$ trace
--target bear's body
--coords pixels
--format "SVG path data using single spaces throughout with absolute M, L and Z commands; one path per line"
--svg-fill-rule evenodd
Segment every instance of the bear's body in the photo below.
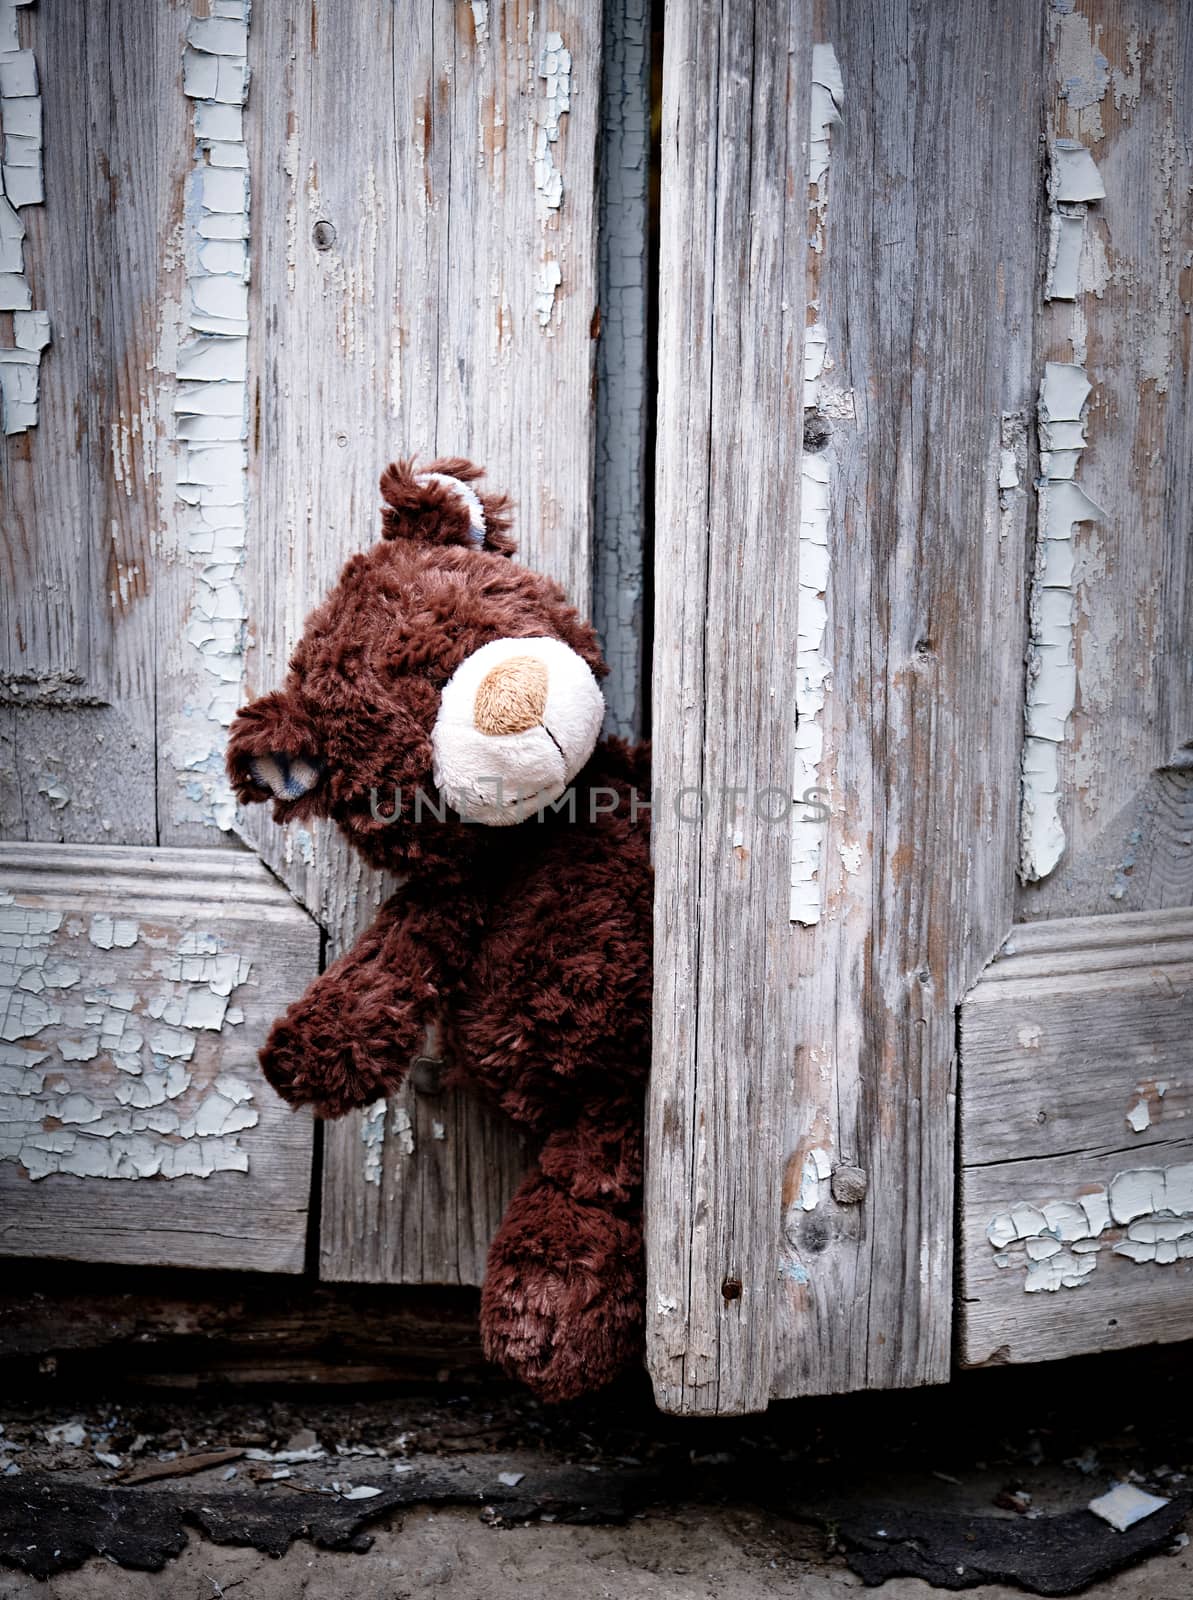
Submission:
M 504 501 L 471 490 L 476 468 L 451 460 L 417 473 L 405 463 L 383 477 L 385 540 L 349 562 L 335 591 L 309 620 L 284 688 L 243 709 L 232 728 L 228 766 L 241 801 L 275 798 L 278 819 L 330 815 L 372 864 L 402 873 L 406 881 L 363 936 L 275 1024 L 261 1057 L 268 1079 L 286 1099 L 332 1117 L 395 1091 L 435 1022 L 455 1071 L 543 1140 L 538 1168 L 519 1189 L 492 1245 L 482 1299 L 482 1332 L 487 1355 L 550 1400 L 568 1398 L 609 1381 L 641 1352 L 644 1291 L 641 1220 L 643 1102 L 650 1048 L 651 896 L 648 754 L 611 739 L 593 745 L 603 665 L 592 628 L 577 617 L 556 584 L 511 562 Z M 528 790 L 546 803 L 529 810 L 485 769 L 531 773 Z M 446 786 L 458 808 L 502 823 L 459 820 L 444 804 Z

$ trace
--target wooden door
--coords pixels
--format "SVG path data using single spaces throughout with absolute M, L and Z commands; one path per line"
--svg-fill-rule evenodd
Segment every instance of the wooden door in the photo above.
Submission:
M 610 720 L 628 733 L 640 723 L 642 435 L 648 8 L 454 4 L 333 4 L 210 0 L 22 6 L 0 0 L 0 70 L 9 210 L 0 203 L 0 369 L 6 424 L 0 482 L 6 540 L 3 805 L 0 918 L 6 982 L 0 1170 L 4 1252 L 299 1271 L 310 1242 L 326 1278 L 478 1283 L 488 1240 L 526 1159 L 509 1129 L 442 1085 L 432 1043 L 401 1098 L 327 1130 L 322 1153 L 322 1230 L 307 1240 L 317 1130 L 263 1089 L 253 1058 L 268 1021 L 370 917 L 388 887 L 350 858 L 335 835 L 239 816 L 223 780 L 222 749 L 235 706 L 279 681 L 303 619 L 350 553 L 376 537 L 379 469 L 395 455 L 464 453 L 490 465 L 516 502 L 521 550 L 597 613 L 623 669 Z M 600 406 L 592 404 L 600 285 L 609 334 Z M 44 156 L 44 201 L 27 165 Z M 598 138 L 610 160 L 599 190 Z
M 1023 1360 L 1187 1333 L 1193 1308 L 1193 1201 L 1186 1056 L 1193 1026 L 1190 920 L 1189 272 L 1193 28 L 1176 3 L 945 6 L 813 3 L 666 7 L 663 101 L 654 719 L 656 786 L 665 801 L 702 793 L 699 824 L 659 828 L 655 1047 L 649 1131 L 648 1356 L 659 1404 L 683 1413 L 758 1410 L 773 1396 L 945 1381 L 958 1343 L 964 1362 Z
M 6 152 L 0 219 L 10 251 L 0 347 L 4 410 L 0 492 L 4 533 L 3 810 L 0 883 L 3 1019 L 0 1163 L 3 1253 L 300 1272 L 305 1256 L 313 1141 L 309 1120 L 290 1117 L 261 1085 L 254 1054 L 281 992 L 299 989 L 319 970 L 319 929 L 255 857 L 237 848 L 221 759 L 226 726 L 242 692 L 248 421 L 246 357 L 248 196 L 242 118 L 245 89 L 245 7 L 220 2 L 208 18 L 181 4 L 13 7 L 0 3 L 0 105 Z M 35 365 L 22 316 L 40 317 Z M 15 139 L 21 172 L 9 171 Z
M 1182 5 L 1087 2 L 1050 19 L 1042 116 L 1051 155 L 1043 196 L 1049 245 L 1035 318 L 1034 349 L 1040 388 L 1033 424 L 1036 541 L 1031 612 L 1020 865 L 1013 929 L 961 1010 L 961 1359 L 968 1364 L 1030 1360 L 1188 1336 L 1193 1325 L 1193 1101 L 1193 613 L 1190 314 L 1193 237 L 1193 19 Z M 1054 395 L 1084 400 L 1076 426 L 1053 401 Z

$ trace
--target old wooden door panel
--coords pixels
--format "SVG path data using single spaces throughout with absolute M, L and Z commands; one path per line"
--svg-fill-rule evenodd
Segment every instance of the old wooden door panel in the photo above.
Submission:
M 225 728 L 239 697 L 244 622 L 237 575 L 244 544 L 246 205 L 241 128 L 245 50 L 244 5 L 102 3 L 21 8 L 19 42 L 36 63 L 43 117 L 46 203 L 21 207 L 30 301 L 48 312 L 52 343 L 40 354 L 37 413 L 4 439 L 0 481 L 5 538 L 4 799 L 5 869 L 3 1162 L 4 1252 L 298 1272 L 303 1263 L 313 1142 L 309 1120 L 291 1117 L 261 1081 L 254 1054 L 281 996 L 299 991 L 319 970 L 319 929 L 229 832 L 232 808 L 221 770 Z M 220 849 L 155 849 L 184 842 Z
M 956 1006 L 1011 922 L 1023 642 L 1024 495 L 1000 469 L 1004 451 L 1025 480 L 1024 421 L 1030 400 L 1039 24 L 1031 9 L 1009 5 L 961 12 L 881 1 L 821 8 L 816 37 L 833 46 L 840 79 L 823 60 L 813 135 L 808 390 L 813 425 L 805 467 L 828 504 L 820 524 L 806 517 L 800 562 L 817 557 L 801 590 L 800 650 L 823 594 L 823 643 L 808 669 L 829 674 L 822 709 L 814 696 L 798 708 L 823 749 L 796 782 L 825 789 L 830 815 L 821 827 L 797 815 L 793 947 L 796 1061 L 786 1104 L 775 1393 L 780 1395 L 944 1381 L 951 1361 Z
M 1045 921 L 1020 927 L 961 1009 L 963 1076 L 962 1168 L 963 1298 L 960 1355 L 966 1364 L 1027 1361 L 1187 1336 L 1193 1319 L 1193 1085 L 1189 1069 L 1189 1041 L 1193 1033 L 1193 910 Z
M 1089 152 L 1105 195 L 1084 203 L 1050 202 L 1050 224 L 1071 228 L 1081 247 L 1076 282 L 1040 281 L 1036 344 L 1037 375 L 1048 361 L 1076 364 L 1092 387 L 1085 408 L 1085 439 L 1073 476 L 1094 508 L 1071 528 L 1071 655 L 1076 677 L 1058 750 L 1058 815 L 1065 842 L 1054 865 L 1020 892 L 1018 918 L 1057 917 L 1188 904 L 1193 897 L 1193 680 L 1193 570 L 1188 529 L 1193 521 L 1193 475 L 1188 468 L 1193 386 L 1189 349 L 1189 253 L 1193 246 L 1193 155 L 1188 136 L 1193 107 L 1193 17 L 1177 0 L 1141 6 L 1128 0 L 1081 0 L 1069 13 L 1050 12 L 1046 115 L 1048 141 L 1075 140 Z
M 804 178 L 811 42 L 804 5 L 671 5 L 666 8 L 663 95 L 654 705 L 655 1033 L 648 1127 L 648 1359 L 657 1399 L 664 1410 L 693 1413 L 761 1409 L 771 1395 L 780 1107 L 791 1061 L 790 939 L 785 926 L 789 850 L 785 804 L 791 768 L 797 566 L 790 543 L 798 512 L 801 392 L 790 376 L 802 366 L 805 240 Z M 765 803 L 778 787 L 779 826 Z
M 261 1080 L 255 1052 L 275 1011 L 278 986 L 305 984 L 318 968 L 319 930 L 259 863 L 247 854 L 171 849 L 14 846 L 0 846 L 0 1253 L 92 1260 L 299 1272 L 304 1260 L 313 1145 L 308 1117 L 292 1115 Z
M 250 40 L 257 83 L 269 79 L 272 93 L 257 99 L 252 127 L 255 214 L 264 220 L 250 311 L 255 443 L 248 585 L 250 690 L 257 693 L 279 681 L 306 611 L 324 593 L 348 555 L 377 536 L 379 468 L 399 454 L 465 454 L 487 465 L 517 503 L 517 536 L 526 561 L 557 576 L 583 609 L 592 603 L 593 332 L 596 303 L 596 133 L 600 99 L 601 7 L 553 2 L 529 12 L 516 6 L 371 2 L 347 7 L 304 2 L 260 7 Z M 428 1068 L 388 1108 L 348 1117 L 325 1131 L 321 1271 L 330 1278 L 478 1282 L 488 1241 L 525 1163 L 514 1133 L 468 1097 L 437 1090 L 437 1074 Z M 244 818 L 245 836 L 328 929 L 332 954 L 354 937 L 392 886 L 365 872 L 327 828 L 278 830 L 266 815 Z
M 37 62 L 43 125 L 45 203 L 22 207 L 24 265 L 33 304 L 48 311 L 51 342 L 40 361 L 37 421 L 0 442 L 0 473 L 6 568 L 0 596 L 5 658 L 0 685 L 0 727 L 3 737 L 0 825 L 6 838 L 149 844 L 157 839 L 155 637 L 170 585 L 156 557 L 164 520 L 163 459 L 170 422 L 169 379 L 156 371 L 161 338 L 171 339 L 182 290 L 182 267 L 164 247 L 181 213 L 183 180 L 190 164 L 189 111 L 179 81 L 185 9 L 104 0 L 91 6 L 39 5 L 19 12 L 22 45 Z M 0 313 L 0 345 L 12 345 L 11 317 Z
M 1188 129 L 1193 107 L 1193 22 L 1184 6 L 1086 2 L 1049 16 L 1045 116 L 1050 165 L 1038 175 L 1052 244 L 1039 281 L 1035 365 L 1040 386 L 1038 528 L 1027 695 L 1020 889 L 1009 943 L 966 1000 L 961 1017 L 962 1359 L 970 1363 L 1031 1360 L 1187 1335 L 1193 1310 L 1193 1206 L 1187 1045 L 1193 1031 L 1190 912 L 1193 895 L 1193 689 L 1188 668 L 1193 631 L 1188 532 L 1191 510 L 1188 258 L 1193 247 Z M 1066 440 L 1053 437 L 1058 377 L 1073 407 Z M 1083 1232 L 1077 1204 L 1093 1211 Z

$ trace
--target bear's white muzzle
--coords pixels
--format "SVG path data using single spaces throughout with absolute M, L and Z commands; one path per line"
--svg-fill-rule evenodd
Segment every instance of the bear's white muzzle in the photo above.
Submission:
M 444 689 L 432 734 L 433 778 L 441 796 L 465 820 L 497 826 L 516 824 L 560 798 L 592 754 L 604 716 L 604 701 L 594 675 L 582 658 L 558 639 L 543 637 L 498 639 L 480 648 L 461 663 Z

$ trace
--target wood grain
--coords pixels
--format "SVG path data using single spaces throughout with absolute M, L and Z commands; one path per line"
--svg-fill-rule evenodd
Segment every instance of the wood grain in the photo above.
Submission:
M 128 1150 L 119 1177 L 53 1171 L 34 1180 L 25 1161 L 0 1160 L 0 1253 L 86 1260 L 299 1272 L 304 1262 L 313 1142 L 310 1120 L 292 1115 L 262 1082 L 255 1054 L 276 1008 L 277 987 L 304 986 L 319 970 L 319 930 L 248 853 L 11 845 L 0 850 L 0 884 L 7 895 L 0 914 L 28 922 L 18 961 L 19 983 L 6 1008 L 4 1130 L 11 1131 L 33 1102 L 21 1096 L 30 1074 L 46 1080 L 44 1133 L 65 1132 L 94 1147 Z M 133 1165 L 141 1172 L 149 1144 L 169 1158 L 191 1154 L 210 1166 L 207 1176 L 128 1176 Z M 139 1105 L 153 1107 L 182 1126 L 120 1136 L 105 1127 Z M 18 1004 L 21 993 L 53 1002 L 57 1015 L 30 1017 Z M 240 1166 L 209 1157 L 213 1146 L 237 1146 Z M 229 1134 L 222 1122 L 233 1101 L 238 1111 Z M 128 1035 L 136 1031 L 145 1047 L 127 1052 Z M 126 1045 L 108 1040 L 114 1020 Z M 211 965 L 231 962 L 232 975 Z
M 1140 7 L 1127 0 L 1082 0 L 1070 16 L 1051 13 L 1045 97 L 1048 138 L 1073 137 L 1089 149 L 1104 180 L 1106 198 L 1087 207 L 1082 285 L 1077 301 L 1042 303 L 1037 326 L 1037 366 L 1046 359 L 1084 362 L 1092 387 L 1080 479 L 1103 515 L 1073 531 L 1077 698 L 1060 758 L 1066 850 L 1049 878 L 1020 891 L 1018 916 L 1038 918 L 1188 904 L 1193 893 L 1193 860 L 1187 744 L 1193 736 L 1193 683 L 1185 667 L 1193 647 L 1193 586 L 1187 530 L 1193 517 L 1193 472 L 1188 447 L 1193 389 L 1188 330 L 1193 294 L 1187 265 L 1193 245 L 1193 155 L 1186 136 L 1193 109 L 1193 15 L 1175 0 Z M 1076 87 L 1065 83 L 1077 64 L 1092 61 L 1091 38 L 1105 70 L 1082 68 Z
M 398 454 L 465 454 L 484 464 L 517 501 L 517 535 L 527 563 L 556 576 L 585 611 L 591 606 L 593 315 L 596 303 L 595 147 L 600 98 L 601 8 L 552 2 L 529 13 L 514 5 L 368 3 L 347 7 L 293 2 L 259 8 L 250 43 L 256 90 L 250 104 L 255 271 L 250 313 L 253 396 L 249 586 L 249 692 L 277 684 L 306 613 L 330 586 L 347 556 L 377 537 L 379 469 Z M 392 1103 L 390 1118 L 409 1118 L 414 1153 L 395 1150 L 380 1189 L 366 1181 L 360 1116 L 329 1129 L 325 1148 L 322 1270 L 327 1277 L 478 1282 L 483 1254 L 524 1161 L 512 1131 L 454 1091 L 424 1100 L 412 1086 Z M 333 956 L 367 923 L 388 886 L 361 868 L 329 829 L 279 831 L 265 815 L 246 818 L 245 836 L 327 930 Z M 568 104 L 563 98 L 556 34 L 571 58 Z
M 38 304 L 49 307 L 54 340 L 42 358 L 40 421 L 29 433 L 0 443 L 0 519 L 5 531 L 4 639 L 11 653 L 4 666 L 4 836 L 22 839 L 151 844 L 156 838 L 154 751 L 159 585 L 166 577 L 157 559 L 161 449 L 170 413 L 154 369 L 178 286 L 168 246 L 189 154 L 178 72 L 187 7 L 175 0 L 147 11 L 128 0 L 103 0 L 87 7 L 41 6 L 22 15 L 40 64 L 45 128 L 46 204 L 26 209 L 26 254 Z
M 1188 1069 L 1188 1042 L 1193 1033 L 1193 911 L 1184 910 L 1054 920 L 1015 928 L 1008 946 L 966 998 L 961 1011 L 961 1360 L 967 1365 L 1052 1359 L 1088 1351 L 1187 1337 L 1193 1306 L 1193 1259 L 1136 1262 L 1114 1251 L 1126 1235 L 1123 1227 L 1108 1227 L 1096 1252 L 1096 1267 L 1076 1286 L 1025 1294 L 1024 1246 L 1001 1252 L 987 1235 L 994 1219 L 1014 1205 L 1081 1200 L 1123 1173 L 1193 1164 L 1193 1086 Z M 1169 1214 L 1178 1226 L 1187 1207 Z
M 806 6 L 668 4 L 663 75 L 654 687 L 655 1033 L 648 1125 L 648 1363 L 660 1408 L 686 1414 L 758 1410 L 770 1399 L 779 1180 L 779 1120 L 792 1057 L 791 936 L 786 920 L 790 843 L 785 822 L 793 758 L 794 638 L 805 260 L 804 191 L 811 40 Z
M 774 1392 L 781 1396 L 945 1381 L 951 1364 L 956 1007 L 1011 925 L 1025 636 L 1026 493 L 997 488 L 1000 449 L 1013 449 L 1026 485 L 1025 424 L 1034 397 L 1031 340 L 1039 208 L 1037 125 L 1042 43 L 1036 14 L 1007 4 L 971 12 L 869 0 L 819 9 L 816 37 L 833 42 L 844 78 L 842 123 L 833 129 L 822 250 L 813 255 L 810 295 L 819 302 L 838 402 L 826 420 L 830 557 L 826 646 L 833 673 L 823 720 L 831 813 L 821 845 L 823 913 L 818 927 L 796 929 L 795 1068 L 786 1099 L 783 1205 Z M 865 1172 L 861 1203 L 840 1203 L 829 1175 L 839 1164 Z
M 477 1324 L 477 1296 L 473 1290 L 323 1286 L 313 1281 L 267 1275 L 76 1266 L 66 1275 L 52 1262 L 8 1263 L 0 1299 L 0 1376 L 10 1388 L 52 1369 L 60 1382 L 86 1389 L 99 1383 L 192 1389 L 197 1385 L 431 1383 L 450 1373 L 454 1381 L 474 1382 L 485 1374 Z

